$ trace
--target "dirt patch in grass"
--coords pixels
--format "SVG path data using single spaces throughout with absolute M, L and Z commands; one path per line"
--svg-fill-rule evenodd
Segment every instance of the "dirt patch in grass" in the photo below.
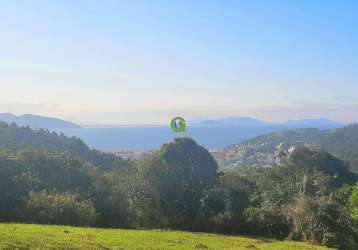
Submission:
M 208 249 L 210 248 L 206 245 L 201 243 L 197 244 L 196 244 L 194 248 L 197 249 Z
M 251 245 L 246 246 L 246 250 L 247 249 L 253 250 L 258 249 L 256 246 L 251 244 Z

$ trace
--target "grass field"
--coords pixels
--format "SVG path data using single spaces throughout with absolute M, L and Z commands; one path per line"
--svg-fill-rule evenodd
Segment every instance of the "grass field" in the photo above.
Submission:
M 279 250 L 299 250 L 303 249 L 318 250 L 328 249 L 328 248 L 302 243 L 286 241 L 277 241 L 218 235 L 202 233 L 194 233 L 170 231 L 146 231 L 79 228 L 64 226 L 49 226 L 14 224 L 0 224 L 0 249 L 99 249 L 138 250 L 151 250 L 155 249 L 166 250 L 176 249 L 180 250 L 195 249 L 193 250 L 215 249 L 219 250 L 232 249 L 252 250 L 256 249 Z

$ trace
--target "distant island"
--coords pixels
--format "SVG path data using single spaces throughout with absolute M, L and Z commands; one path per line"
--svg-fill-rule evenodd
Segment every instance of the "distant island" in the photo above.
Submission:
M 221 118 L 195 118 L 188 121 L 189 125 L 199 127 L 203 126 L 204 127 L 261 127 L 276 126 L 292 128 L 336 128 L 344 126 L 344 124 L 338 122 L 323 118 L 313 119 L 305 119 L 289 120 L 285 122 L 281 123 L 277 123 L 269 122 L 254 118 L 250 117 L 225 117 Z
M 253 118 L 249 117 L 225 117 L 223 118 L 212 119 L 210 118 L 195 118 L 189 121 L 189 125 L 190 124 L 194 126 L 215 126 L 219 127 L 224 126 L 233 126 L 250 127 L 271 126 L 275 124 L 268 122 Z

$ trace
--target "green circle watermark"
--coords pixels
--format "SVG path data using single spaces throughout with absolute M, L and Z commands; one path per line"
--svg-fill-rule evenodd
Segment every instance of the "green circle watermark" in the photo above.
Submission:
M 170 125 L 171 129 L 175 132 L 185 132 L 186 130 L 186 124 L 185 120 L 181 117 L 176 117 L 172 119 Z

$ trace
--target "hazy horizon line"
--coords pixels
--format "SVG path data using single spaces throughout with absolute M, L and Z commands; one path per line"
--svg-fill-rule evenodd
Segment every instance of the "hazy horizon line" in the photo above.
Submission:
M 336 123 L 342 125 L 348 125 L 356 123 L 354 122 L 343 122 L 328 118 L 323 116 L 300 118 L 287 119 L 282 121 L 272 121 L 256 117 L 257 116 L 237 115 L 229 115 L 227 116 L 195 116 L 185 120 L 193 126 L 199 125 L 206 121 L 215 121 L 230 118 L 241 118 L 251 119 L 265 123 L 269 126 L 271 125 L 273 126 L 284 125 L 291 121 L 315 121 L 324 120 Z M 129 122 L 107 123 L 100 123 L 96 122 L 82 121 L 77 119 L 69 118 L 63 118 L 58 116 L 50 115 L 44 115 L 32 113 L 23 113 L 23 114 L 8 112 L 0 112 L 0 115 L 5 114 L 11 114 L 17 116 L 30 115 L 58 119 L 74 123 L 83 127 L 89 128 L 104 127 L 109 127 L 107 128 L 116 127 L 157 127 L 168 126 L 170 123 L 170 119 L 166 122 L 156 122 L 158 123 L 150 122 Z M 198 119 L 200 121 L 194 121 Z

